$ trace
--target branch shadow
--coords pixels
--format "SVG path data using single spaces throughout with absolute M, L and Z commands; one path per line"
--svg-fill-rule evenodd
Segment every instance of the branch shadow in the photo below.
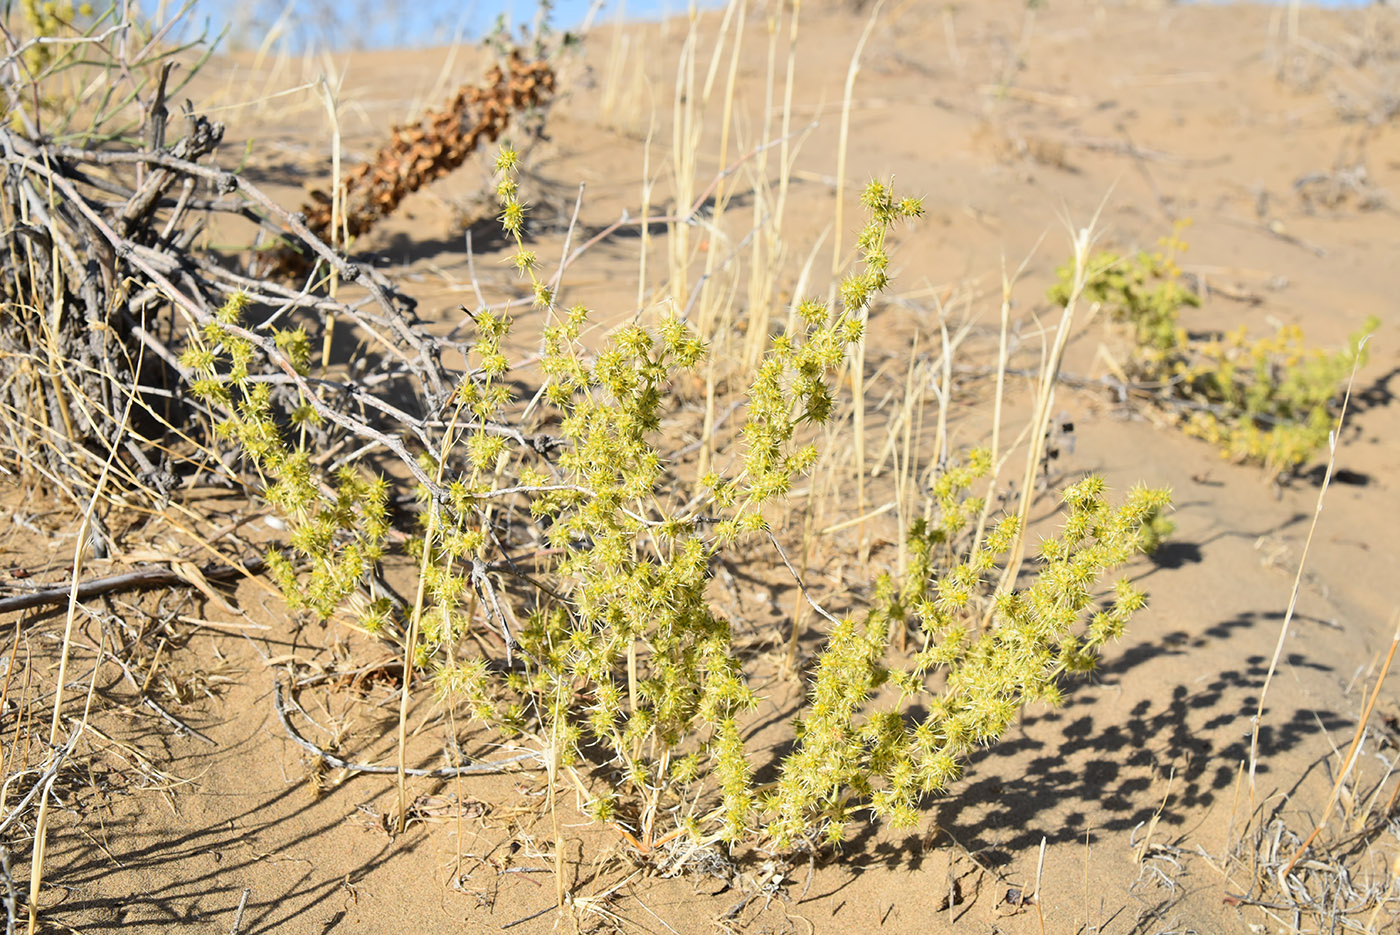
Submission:
M 143 926 L 229 926 L 245 885 L 252 889 L 244 911 L 242 933 L 269 933 L 293 926 L 321 931 L 330 928 L 323 918 L 345 913 L 336 898 L 373 869 L 391 862 L 411 859 L 430 839 L 421 827 L 395 838 L 359 836 L 355 847 L 337 847 L 330 867 L 314 856 L 324 853 L 331 834 L 346 825 L 344 794 L 309 800 L 305 781 L 288 780 L 280 787 L 247 794 L 202 791 L 200 798 L 227 799 L 235 795 L 249 804 L 227 813 L 216 802 L 204 812 L 214 817 L 205 826 L 190 828 L 192 821 L 148 821 L 137 809 L 104 819 L 102 829 L 108 848 L 93 848 L 80 833 L 58 835 L 51 841 L 46 876 L 67 892 L 67 898 L 44 914 L 51 924 L 72 923 L 74 931 L 103 932 Z M 263 732 L 282 737 L 270 718 L 264 718 L 237 742 L 210 752 L 189 742 L 170 752 L 168 770 L 193 775 L 238 769 L 251 758 L 284 755 L 280 746 L 269 751 Z M 274 887 L 261 864 L 279 865 Z M 338 789 L 364 783 L 365 775 L 353 774 Z
M 1236 780 L 1239 764 L 1250 757 L 1248 727 L 1270 666 L 1267 656 L 1251 655 L 1242 662 L 1161 689 L 1161 701 L 1139 700 L 1120 724 L 1093 713 L 1104 693 L 1085 681 L 1070 686 L 1060 709 L 1027 714 L 1014 732 L 967 761 L 963 780 L 929 805 L 934 830 L 945 832 L 992 870 L 1010 864 L 1015 856 L 1040 846 L 1042 837 L 1052 844 L 1125 834 L 1158 814 L 1161 828 L 1180 828 L 1199 819 Z M 1137 644 L 1095 671 L 1094 681 L 1101 690 L 1141 677 L 1143 668 L 1168 656 L 1226 657 L 1215 647 L 1242 631 L 1282 619 L 1282 612 L 1248 613 L 1225 619 L 1195 634 L 1179 630 Z M 1259 731 L 1258 775 L 1268 775 L 1270 759 L 1326 731 L 1347 728 L 1349 718 L 1326 708 L 1305 706 L 1283 711 L 1276 700 Z M 930 833 L 912 833 L 899 837 L 872 821 L 846 842 L 842 852 L 861 856 L 851 867 L 919 870 L 932 839 Z M 1299 655 L 1289 655 L 1287 664 L 1329 672 L 1331 668 Z M 1170 777 L 1172 793 L 1164 805 L 1162 788 Z

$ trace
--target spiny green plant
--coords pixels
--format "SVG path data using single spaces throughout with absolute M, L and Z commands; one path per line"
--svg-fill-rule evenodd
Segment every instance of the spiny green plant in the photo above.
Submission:
M 387 510 L 389 486 L 383 478 L 370 479 L 350 466 L 337 471 L 332 489 L 315 472 L 305 429 L 321 420 L 313 407 L 303 398 L 286 413 L 285 425 L 279 422 L 269 383 L 255 381 L 250 368 L 259 353 L 252 342 L 227 327 L 239 325 L 248 303 L 245 295 L 233 294 L 220 309 L 215 319 L 193 335 L 179 362 L 191 374 L 192 390 L 203 401 L 227 414 L 214 427 L 216 436 L 237 445 L 261 480 L 263 498 L 290 519 L 292 557 L 273 547 L 266 556 L 270 572 L 294 609 L 310 609 L 327 618 L 361 586 L 372 567 L 382 559 L 389 526 Z M 274 330 L 274 342 L 297 373 L 305 375 L 310 367 L 311 345 L 305 329 L 300 327 Z M 378 634 L 386 618 L 385 601 L 366 601 L 361 618 L 367 632 Z M 309 562 L 309 574 L 300 575 L 298 566 Z
M 1129 259 L 1106 251 L 1091 259 L 1092 276 L 1083 293 L 1109 310 L 1113 319 L 1131 330 L 1132 354 L 1124 369 L 1132 380 L 1156 390 L 1155 397 L 1165 402 L 1186 433 L 1210 441 L 1229 459 L 1261 463 L 1273 478 L 1299 469 L 1327 443 L 1342 388 L 1354 367 L 1366 363 L 1365 340 L 1379 327 L 1379 319 L 1371 315 L 1340 350 L 1306 348 L 1301 328 L 1283 324 L 1272 337 L 1250 338 L 1246 327 L 1205 339 L 1190 336 L 1179 320 L 1182 308 L 1200 306 L 1199 297 L 1184 286 L 1176 257 L 1189 247 L 1181 238 L 1184 222 L 1152 252 L 1141 251 Z M 1048 291 L 1051 302 L 1066 303 L 1073 278 L 1071 263 L 1058 269 L 1058 282 Z
M 1040 545 L 1040 566 L 1025 585 L 995 594 L 998 561 L 1024 533 L 1016 516 L 1001 518 L 979 542 L 967 532 L 985 504 L 968 491 L 991 467 L 985 450 L 942 472 L 925 518 L 908 530 L 913 558 L 906 579 L 879 578 L 868 613 L 836 619 L 815 659 L 809 704 L 792 726 L 797 741 L 772 784 L 756 787 L 742 732 L 758 699 L 732 642 L 729 624 L 707 599 L 717 558 L 743 540 L 772 540 L 767 516 L 821 456 L 810 429 L 834 417 L 837 368 L 864 335 L 864 312 L 890 282 L 887 236 L 896 224 L 920 216 L 921 204 L 872 181 L 861 196 L 871 219 L 857 240 L 863 263 L 839 285 L 840 305 L 801 301 L 789 329 L 772 337 L 743 400 L 742 458 L 731 477 L 714 471 L 689 484 L 670 469 L 659 431 L 673 380 L 703 361 L 705 343 L 681 318 L 663 315 L 654 327 L 626 323 L 591 353 L 581 339 L 591 313 L 583 307 L 561 308 L 526 240 L 515 153 L 506 148 L 498 158 L 500 222 L 516 247 L 511 260 L 546 320 L 538 386 L 529 405 L 553 409 L 561 444 L 553 459 L 513 446 L 498 427 L 522 411 L 509 377 L 511 317 L 485 308 L 473 313 L 477 342 L 450 406 L 440 447 L 417 462 L 420 528 L 407 549 L 419 564 L 417 599 L 391 627 L 392 609 L 354 593 L 386 546 L 388 482 L 344 468 L 331 484 L 316 477 L 301 426 L 316 414 L 304 398 L 278 416 L 265 385 L 249 377 L 256 347 L 237 336 L 240 301 L 230 301 L 183 358 L 203 399 L 229 414 L 220 428 L 263 476 L 264 496 L 291 517 L 293 555 L 270 554 L 275 576 L 294 602 L 327 617 L 338 604 L 354 607 L 365 630 L 399 639 L 412 669 L 430 677 L 439 696 L 497 732 L 536 739 L 551 768 L 594 773 L 593 817 L 613 824 L 645 851 L 682 834 L 704 842 L 766 839 L 781 847 L 819 836 L 838 843 L 858 811 L 910 825 L 923 798 L 946 789 L 971 751 L 1000 737 L 1026 702 L 1058 702 L 1062 674 L 1084 672 L 1145 599 L 1124 580 L 1100 610 L 1099 580 L 1141 550 L 1144 532 L 1169 503 L 1166 491 L 1136 489 L 1120 507 L 1109 506 L 1102 480 L 1089 478 L 1065 491 L 1064 530 Z M 544 567 L 531 575 L 503 576 L 507 515 L 531 517 Z M 303 331 L 279 331 L 276 344 L 297 369 L 307 366 L 310 344 Z M 914 625 L 923 639 L 913 657 L 890 659 L 892 629 Z M 500 656 L 467 650 L 484 629 L 502 634 Z M 658 829 L 664 811 L 674 827 Z
M 1001 737 L 1023 705 L 1037 701 L 1056 706 L 1061 700 L 1060 675 L 1091 671 L 1104 644 L 1120 636 L 1132 614 L 1145 605 L 1145 595 L 1124 578 L 1114 584 L 1112 604 L 1092 611 L 1099 580 L 1141 551 L 1140 531 L 1169 504 L 1167 491 L 1136 487 L 1116 510 L 1107 504 L 1103 479 L 1091 476 L 1063 492 L 1066 514 L 1062 533 L 1040 542 L 1041 566 L 1028 586 L 993 595 L 996 625 L 976 636 L 977 598 L 989 592 L 988 576 L 1020 532 L 1017 516 L 1003 517 L 980 543 L 972 543 L 955 566 L 934 570 L 916 564 L 901 588 L 886 575 L 876 583 L 874 607 L 859 625 L 849 619 L 838 622 L 817 662 L 808 715 L 797 725 L 797 749 L 783 761 L 778 787 L 761 800 L 760 809 L 771 818 L 766 832 L 779 844 L 786 844 L 816 828 L 829 843 L 841 843 L 855 808 L 866 808 L 898 827 L 916 824 L 920 798 L 941 792 L 957 777 L 968 753 Z M 923 637 L 923 647 L 911 658 L 892 665 L 883 662 L 892 625 L 912 617 Z M 910 531 L 915 556 L 925 555 L 947 528 L 923 526 Z M 866 703 L 888 681 L 896 696 L 873 706 Z M 922 718 L 911 718 L 907 712 L 918 705 L 928 710 Z M 1083 633 L 1075 632 L 1087 611 L 1090 617 Z

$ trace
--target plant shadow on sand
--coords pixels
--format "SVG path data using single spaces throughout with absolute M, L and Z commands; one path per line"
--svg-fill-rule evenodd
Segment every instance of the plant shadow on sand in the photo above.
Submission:
M 413 833 L 394 840 L 386 835 L 358 835 L 355 848 L 340 852 L 334 870 L 304 856 L 346 825 L 346 800 L 340 795 L 311 796 L 305 780 L 289 780 L 273 790 L 236 796 L 249 804 L 234 814 L 220 814 L 215 822 L 184 822 L 189 831 L 173 835 L 158 822 L 152 827 L 134 810 L 125 808 L 123 816 L 104 820 L 105 837 L 123 842 L 116 868 L 108 853 L 73 839 L 73 849 L 53 854 L 54 866 L 61 870 L 68 896 L 55 911 L 83 921 L 83 931 L 116 931 L 133 926 L 218 925 L 226 929 L 248 881 L 266 879 L 267 870 L 256 868 L 259 863 L 281 867 L 276 890 L 254 885 L 244 910 L 242 933 L 272 932 L 296 924 L 329 930 L 338 918 L 322 918 L 341 899 L 353 898 L 353 884 L 375 868 L 390 863 L 420 860 L 429 836 Z M 279 730 L 270 718 L 237 742 L 220 748 L 211 756 L 204 747 L 169 756 L 169 768 L 198 774 L 239 769 L 263 747 L 263 731 Z M 336 789 L 359 788 L 358 799 L 372 799 L 381 791 L 370 786 L 384 778 L 353 775 Z M 125 882 L 113 886 L 112 874 L 121 874 Z
M 1170 835 L 1229 797 L 1240 764 L 1249 758 L 1248 725 L 1268 669 L 1268 657 L 1253 654 L 1243 661 L 1174 685 L 1154 685 L 1154 698 L 1135 701 L 1126 713 L 1104 712 L 1106 697 L 1167 657 L 1234 660 L 1221 646 L 1246 629 L 1279 623 L 1282 613 L 1242 613 L 1192 633 L 1178 629 L 1135 644 L 1101 665 L 1091 679 L 1070 683 L 1061 709 L 1028 712 L 1018 729 L 997 745 L 975 755 L 947 798 L 930 802 L 933 831 L 895 835 L 879 824 L 866 824 L 843 846 L 838 863 L 853 876 L 881 868 L 916 871 L 950 837 L 996 872 L 1042 842 L 1125 842 L 1127 834 L 1161 810 L 1160 827 Z M 249 875 L 267 873 L 264 862 L 285 865 L 277 893 L 253 892 L 246 908 L 243 932 L 270 932 L 287 925 L 327 924 L 358 880 L 381 865 L 421 859 L 430 835 L 357 835 L 353 858 L 329 868 L 300 855 L 345 828 L 347 809 L 382 792 L 383 776 L 353 776 L 326 795 L 311 798 L 303 781 L 289 780 L 247 797 L 240 811 L 171 837 L 129 810 L 105 820 L 105 836 L 125 842 L 117 870 L 103 851 L 77 841 L 52 855 L 69 894 L 57 911 L 84 920 L 84 930 L 111 931 L 135 925 L 226 925 Z M 266 697 L 259 697 L 260 723 L 212 754 L 191 744 L 173 745 L 168 770 L 179 775 L 234 769 L 260 749 L 265 731 L 282 737 Z M 1270 757 L 1296 747 L 1313 735 L 1346 727 L 1348 718 L 1323 708 L 1300 708 L 1275 716 L 1261 728 L 1259 773 L 1268 775 Z M 131 880 L 168 878 L 170 885 L 112 895 L 114 871 Z M 131 740 L 143 746 L 172 746 L 156 724 Z M 1288 656 L 1288 666 L 1327 669 L 1301 656 Z M 769 774 L 789 745 L 782 744 L 759 773 Z M 833 889 L 816 887 L 810 899 L 834 895 L 846 882 Z M 1169 776 L 1171 793 L 1163 806 Z
M 62 904 L 63 912 L 85 918 L 84 931 L 121 930 L 132 924 L 227 925 L 243 888 L 242 881 L 255 863 L 269 859 L 290 865 L 277 893 L 251 894 L 246 906 L 243 933 L 271 932 L 323 909 L 339 894 L 344 895 L 345 881 L 357 879 L 374 865 L 418 851 L 423 839 L 397 843 L 385 839 L 375 851 L 362 851 L 357 868 L 348 874 L 327 875 L 309 860 L 260 853 L 252 837 L 275 830 L 300 815 L 297 809 L 269 822 L 264 817 L 269 810 L 284 810 L 287 798 L 307 795 L 299 783 L 255 804 L 230 821 L 172 837 L 140 830 L 132 819 L 126 827 L 111 822 L 107 830 L 131 841 L 145 841 L 122 854 L 123 869 L 155 870 L 179 867 L 183 872 L 178 893 L 153 892 L 71 899 Z M 86 859 L 79 858 L 62 867 L 71 893 L 104 889 L 100 881 L 112 871 L 105 856 L 89 848 Z M 285 840 L 279 849 L 311 843 L 344 822 L 343 817 L 334 816 L 311 825 Z M 191 866 L 201 863 L 209 869 L 190 873 Z
M 1069 685 L 1062 708 L 1026 714 L 1018 730 L 970 759 L 963 780 L 954 784 L 947 798 L 932 803 L 932 829 L 894 839 L 877 824 L 866 825 L 844 845 L 842 857 L 855 875 L 875 868 L 918 870 L 933 847 L 950 836 L 988 868 L 1006 867 L 1018 856 L 1048 843 L 1101 841 L 1111 834 L 1119 839 L 1160 812 L 1160 828 L 1186 830 L 1233 789 L 1240 765 L 1249 761 L 1249 724 L 1269 668 L 1269 658 L 1253 654 L 1239 664 L 1200 675 L 1190 683 L 1154 686 L 1154 694 L 1165 701 L 1138 700 L 1125 715 L 1087 713 L 1140 669 L 1170 656 L 1234 660 L 1233 655 L 1215 648 L 1237 631 L 1282 621 L 1282 612 L 1247 613 L 1217 623 L 1194 635 L 1180 630 L 1137 644 L 1099 666 L 1090 680 Z M 1258 774 L 1269 774 L 1268 758 L 1301 745 L 1307 737 L 1352 726 L 1348 717 L 1324 708 L 1298 708 L 1260 727 Z M 1330 670 L 1298 654 L 1281 660 L 1289 666 Z

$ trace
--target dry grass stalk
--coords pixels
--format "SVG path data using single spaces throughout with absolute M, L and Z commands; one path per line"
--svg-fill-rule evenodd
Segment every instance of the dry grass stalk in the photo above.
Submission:
M 1021 528 L 1000 579 L 999 590 L 1014 586 L 1024 559 L 1027 538 L 1025 533 L 1042 465 L 1042 456 L 1047 443 L 1047 436 L 1060 369 L 1073 327 L 1076 306 L 1088 281 L 1090 249 L 1094 240 L 1094 226 L 1092 222 L 1089 227 L 1078 230 L 1074 235 L 1073 285 L 1056 329 L 1053 344 L 1042 348 L 1041 377 L 1036 393 L 1030 436 L 1018 510 L 1021 521 Z M 984 620 L 984 626 L 990 621 L 991 611 L 990 607 Z
M 846 163 L 849 141 L 849 126 L 854 84 L 859 73 L 861 56 L 883 6 L 883 0 L 877 0 L 851 57 L 844 87 L 838 147 L 838 154 L 835 229 L 836 233 L 833 249 L 832 275 L 834 282 L 844 261 L 842 253 L 842 216 Z M 866 511 L 866 480 L 865 397 L 865 342 L 857 346 L 851 366 L 852 393 L 855 401 L 853 412 L 854 451 L 857 494 L 857 512 L 863 515 Z M 863 524 L 860 528 L 860 559 L 863 564 L 868 558 L 868 544 Z M 868 323 L 868 311 L 863 316 L 863 324 Z
M 1281 657 L 1285 641 L 1292 621 L 1301 587 L 1304 569 L 1322 511 L 1326 494 L 1332 480 L 1336 462 L 1336 449 L 1345 420 L 1360 359 L 1359 354 L 1354 363 L 1334 429 L 1329 440 L 1329 455 L 1325 472 L 1291 591 L 1289 602 L 1282 622 L 1274 651 L 1251 723 L 1250 761 L 1248 774 L 1251 801 L 1255 800 L 1255 781 L 1258 758 L 1260 725 L 1263 718 L 1267 694 Z
M 53 710 L 48 742 L 50 749 L 57 750 L 67 672 L 74 636 L 74 628 L 78 607 L 77 595 L 84 560 L 89 549 L 89 531 L 92 517 L 101 502 L 111 465 L 118 450 L 114 447 L 92 493 L 78 533 L 71 570 L 70 591 L 54 693 Z M 28 932 L 33 935 L 37 928 L 39 895 L 44 875 L 50 796 L 46 794 L 40 798 L 31 857 L 28 916 Z M 92 696 L 96 683 L 95 679 L 89 683 L 88 704 L 73 736 L 80 736 L 86 724 Z M 124 429 L 130 416 L 132 394 L 122 415 L 121 428 Z

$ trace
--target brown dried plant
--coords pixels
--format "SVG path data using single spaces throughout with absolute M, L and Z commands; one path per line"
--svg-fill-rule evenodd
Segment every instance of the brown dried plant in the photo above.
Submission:
M 462 85 L 443 110 L 429 112 L 416 123 L 394 127 L 389 142 L 379 149 L 373 160 L 350 169 L 343 178 L 343 226 L 340 232 L 356 238 L 395 210 L 407 195 L 459 168 L 482 141 L 493 142 L 506 130 L 513 115 L 545 104 L 555 90 L 555 72 L 546 60 L 526 61 L 513 49 L 503 64 L 492 64 L 480 86 Z M 302 206 L 308 229 L 328 240 L 333 226 L 333 197 L 324 191 L 311 191 L 311 201 Z

